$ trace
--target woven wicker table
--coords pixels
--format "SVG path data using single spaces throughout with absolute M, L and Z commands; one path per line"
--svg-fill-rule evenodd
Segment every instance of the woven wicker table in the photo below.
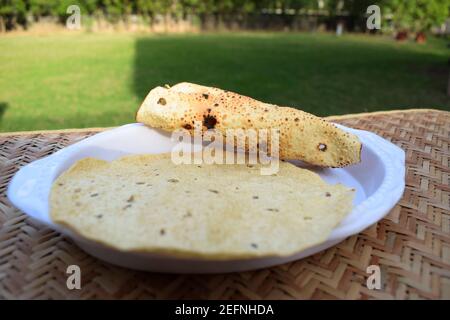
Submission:
M 133 299 L 137 298 L 178 299 L 381 299 L 423 298 L 428 299 L 450 299 L 450 113 L 436 110 L 411 110 L 354 115 L 331 118 L 332 120 L 355 128 L 373 131 L 391 141 L 406 151 L 407 179 L 405 192 L 401 200 L 385 219 L 361 233 L 351 237 L 334 247 L 306 259 L 267 269 L 244 273 L 209 275 L 176 275 L 145 273 L 125 269 L 102 262 L 86 254 L 68 239 L 30 219 L 10 204 L 5 194 L 10 179 L 21 166 L 52 153 L 68 145 L 94 134 L 102 129 L 71 130 L 4 134 L 0 134 L 0 298 L 6 299 L 25 298 L 57 299 L 90 298 L 107 299 L 112 298 Z M 66 267 L 72 264 L 80 265 L 82 272 L 82 289 L 69 291 L 66 286 Z M 381 267 L 382 290 L 369 290 L 366 285 L 366 267 L 373 264 Z

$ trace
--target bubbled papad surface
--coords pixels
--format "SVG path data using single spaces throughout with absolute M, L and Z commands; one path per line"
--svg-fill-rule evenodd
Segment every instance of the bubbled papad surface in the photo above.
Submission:
M 352 209 L 353 190 L 341 185 L 328 185 L 315 173 L 281 161 L 278 173 L 269 176 L 260 174 L 260 164 L 222 165 L 197 165 L 191 164 L 177 165 L 172 162 L 170 154 L 156 155 L 136 155 L 124 157 L 111 162 L 89 158 L 81 159 L 54 181 L 51 193 L 51 216 L 54 221 L 89 239 L 123 251 L 147 252 L 189 257 L 224 259 L 247 258 L 270 256 L 286 256 L 323 242 L 327 239 L 333 229 Z

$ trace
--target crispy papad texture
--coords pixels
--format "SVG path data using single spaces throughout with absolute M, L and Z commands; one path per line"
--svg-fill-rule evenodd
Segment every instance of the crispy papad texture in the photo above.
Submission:
M 182 128 L 193 131 L 195 122 L 201 122 L 203 131 L 210 129 L 217 129 L 226 137 L 226 129 L 280 129 L 279 155 L 281 159 L 301 160 L 314 165 L 324 167 L 342 167 L 360 162 L 362 145 L 355 135 L 344 131 L 338 128 L 333 124 L 323 119 L 302 111 L 292 108 L 278 106 L 261 102 L 246 96 L 216 88 L 208 87 L 184 82 L 169 88 L 163 87 L 157 87 L 150 91 L 136 114 L 136 120 L 151 127 L 172 131 Z
M 52 187 L 50 199 L 51 217 L 54 222 L 65 226 L 84 237 L 110 247 L 124 251 L 155 253 L 186 257 L 212 259 L 237 259 L 274 256 L 287 256 L 323 242 L 328 238 L 332 230 L 352 209 L 353 190 L 339 184 L 331 185 L 324 182 L 317 174 L 282 161 L 277 175 L 266 176 L 260 174 L 260 165 L 174 165 L 169 154 L 158 155 L 140 155 L 128 156 L 110 162 L 89 158 L 82 159 L 57 178 Z

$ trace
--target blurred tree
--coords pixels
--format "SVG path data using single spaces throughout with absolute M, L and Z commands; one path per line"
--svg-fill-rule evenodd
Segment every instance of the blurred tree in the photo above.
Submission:
M 422 32 L 428 30 L 434 26 L 438 26 L 444 22 L 449 16 L 450 0 L 393 0 L 389 1 L 386 1 L 383 6 L 384 12 L 392 14 L 394 25 L 397 30 L 409 30 L 415 32 Z
M 17 25 L 21 25 L 26 28 L 27 26 L 27 13 L 29 9 L 28 1 L 24 0 L 0 0 L 0 30 L 11 30 L 17 27 Z
M 27 16 L 32 16 L 36 20 L 44 16 L 51 16 L 58 17 L 62 23 L 67 16 L 66 11 L 69 5 L 76 4 L 80 6 L 82 13 L 90 15 L 101 14 L 111 21 L 126 20 L 130 14 L 135 14 L 152 19 L 158 14 L 165 16 L 180 17 L 185 18 L 187 14 L 201 17 L 207 15 L 234 15 L 238 17 L 253 13 L 260 13 L 264 10 L 281 13 L 287 22 L 295 14 L 301 14 L 320 9 L 321 14 L 325 15 L 336 23 L 345 18 L 350 29 L 365 30 L 366 9 L 369 5 L 376 4 L 381 7 L 383 14 L 391 14 L 395 28 L 416 31 L 428 30 L 433 26 L 441 24 L 449 15 L 450 0 L 0 0 L 0 30 L 10 30 L 18 25 L 27 26 Z

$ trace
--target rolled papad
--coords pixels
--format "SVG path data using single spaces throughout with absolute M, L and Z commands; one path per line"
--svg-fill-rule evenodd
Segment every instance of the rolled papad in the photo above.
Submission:
M 157 87 L 151 90 L 137 112 L 136 120 L 149 126 L 167 131 L 172 131 L 182 128 L 193 131 L 195 123 L 201 121 L 203 131 L 214 129 L 222 133 L 226 137 L 227 129 L 279 129 L 279 158 L 284 159 L 292 159 L 301 160 L 310 164 L 323 167 L 342 167 L 360 162 L 362 146 L 356 135 L 344 131 L 332 123 L 321 118 L 294 108 L 284 107 L 266 103 L 226 90 L 184 82 L 171 87 Z

